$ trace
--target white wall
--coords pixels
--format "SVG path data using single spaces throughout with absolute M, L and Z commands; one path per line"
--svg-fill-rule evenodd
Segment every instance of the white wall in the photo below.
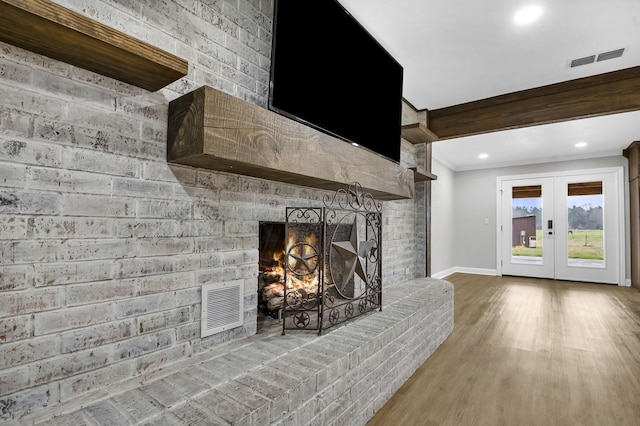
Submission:
M 432 167 L 432 172 L 438 176 L 437 180 L 432 182 L 432 203 L 431 216 L 432 220 L 431 229 L 431 268 L 432 276 L 437 277 L 447 275 L 447 271 L 451 270 L 456 265 L 454 261 L 455 257 L 455 240 L 454 236 L 455 228 L 455 224 L 452 212 L 454 212 L 454 200 L 456 195 L 455 186 L 455 172 L 450 169 L 437 160 L 433 158 Z
M 437 214 L 432 213 L 432 247 L 453 247 L 452 254 L 453 258 L 451 262 L 442 261 L 434 251 L 433 255 L 437 260 L 431 260 L 438 265 L 431 270 L 436 272 L 450 268 L 495 271 L 497 267 L 496 258 L 496 210 L 497 196 L 496 179 L 500 176 L 520 175 L 623 166 L 625 171 L 625 228 L 629 230 L 628 199 L 628 161 L 622 156 L 614 156 L 600 158 L 488 169 L 454 172 L 435 160 L 434 172 L 438 175 L 438 183 L 433 185 L 434 197 L 433 209 Z M 628 231 L 625 236 L 626 258 L 626 278 L 630 278 L 630 245 Z M 449 237 L 442 231 L 450 229 L 452 219 L 454 231 L 451 241 L 444 241 Z M 454 205 L 442 192 L 449 191 Z

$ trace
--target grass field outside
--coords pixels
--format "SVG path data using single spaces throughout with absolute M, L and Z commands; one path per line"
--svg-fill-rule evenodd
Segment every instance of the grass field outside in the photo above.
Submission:
M 572 230 L 568 235 L 568 258 L 574 259 L 604 260 L 603 237 L 603 230 Z M 522 246 L 516 246 L 512 248 L 512 256 L 525 256 L 542 257 L 542 245 L 543 240 L 542 235 L 542 230 L 537 230 L 536 234 L 537 243 L 538 247 L 534 248 L 529 248 Z

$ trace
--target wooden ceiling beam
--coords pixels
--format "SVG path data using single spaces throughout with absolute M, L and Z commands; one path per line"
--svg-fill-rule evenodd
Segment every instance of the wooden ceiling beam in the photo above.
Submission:
M 429 111 L 429 129 L 437 135 L 439 140 L 565 121 L 640 110 L 640 66 L 603 74 L 507 94 L 486 99 Z

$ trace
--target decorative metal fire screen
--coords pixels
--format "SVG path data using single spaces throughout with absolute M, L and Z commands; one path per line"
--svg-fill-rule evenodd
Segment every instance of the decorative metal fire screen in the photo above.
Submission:
M 381 253 L 382 249 L 382 205 L 369 194 L 364 192 L 358 183 L 352 183 L 346 190 L 341 189 L 331 196 L 324 196 L 322 208 L 290 207 L 286 209 L 285 235 L 286 239 L 285 251 L 284 298 L 282 305 L 283 335 L 287 329 L 318 330 L 319 335 L 323 330 L 339 324 L 372 310 L 381 309 L 382 271 Z

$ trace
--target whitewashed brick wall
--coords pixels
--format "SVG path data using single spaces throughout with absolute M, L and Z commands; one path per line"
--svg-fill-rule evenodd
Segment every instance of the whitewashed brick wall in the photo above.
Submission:
M 165 163 L 168 101 L 207 84 L 264 107 L 267 102 L 273 3 L 269 0 L 63 0 L 58 3 L 189 60 L 189 76 L 153 93 L 0 42 L 0 378 L 0 421 L 83 395 L 104 385 L 141 374 L 230 340 L 256 333 L 256 288 L 259 221 L 283 220 L 285 205 L 320 205 L 323 191 Z M 383 279 L 401 281 L 414 277 L 416 261 L 416 214 L 413 200 L 384 203 Z M 200 340 L 200 285 L 233 279 L 245 280 L 245 321 L 242 327 Z M 403 143 L 402 161 L 406 166 L 415 164 L 413 145 Z

